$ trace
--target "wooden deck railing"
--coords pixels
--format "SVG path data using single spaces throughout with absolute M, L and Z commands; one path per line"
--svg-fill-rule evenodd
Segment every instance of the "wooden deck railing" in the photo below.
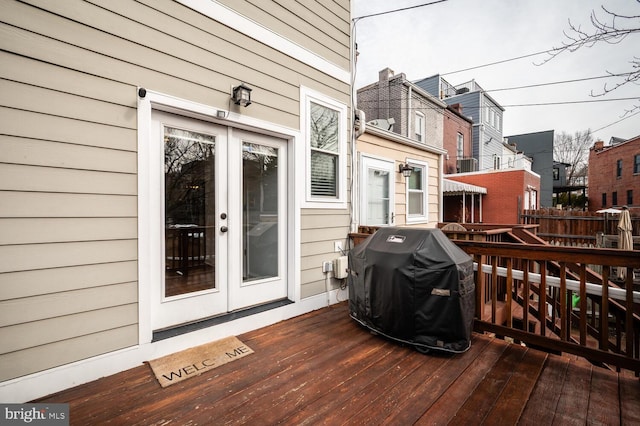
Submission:
M 525 210 L 518 216 L 521 224 L 539 224 L 538 235 L 553 245 L 592 247 L 597 247 L 597 234 L 612 235 L 617 235 L 617 227 L 619 219 L 619 214 L 607 214 L 584 211 L 562 210 L 547 208 L 538 210 Z M 634 213 L 631 218 L 633 230 L 633 235 L 640 235 L 640 218 Z M 635 244 L 640 244 L 637 240 Z
M 640 269 L 640 252 L 609 249 L 562 247 L 542 245 L 454 240 L 456 244 L 473 257 L 476 264 L 476 331 L 493 333 L 551 351 L 576 354 L 595 362 L 640 372 L 640 292 L 634 290 L 634 269 Z M 621 267 L 626 273 L 626 281 L 617 285 L 610 281 L 611 269 Z M 591 270 L 593 265 L 600 266 L 601 276 Z

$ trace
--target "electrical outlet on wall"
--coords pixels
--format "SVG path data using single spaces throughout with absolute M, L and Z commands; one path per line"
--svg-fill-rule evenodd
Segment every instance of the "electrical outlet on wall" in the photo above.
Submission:
M 334 252 L 343 252 L 343 242 L 341 241 L 334 241 Z

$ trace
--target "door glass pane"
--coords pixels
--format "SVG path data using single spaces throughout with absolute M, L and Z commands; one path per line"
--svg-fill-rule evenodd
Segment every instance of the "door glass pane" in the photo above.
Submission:
M 367 210 L 368 224 L 373 225 L 381 225 L 389 223 L 389 172 L 386 171 L 369 168 L 368 173 L 367 200 Z
M 176 128 L 164 127 L 165 202 L 165 298 L 215 288 L 215 228 L 215 137 Z
M 279 213 L 278 209 L 279 201 L 278 178 L 278 149 L 257 144 L 243 143 L 243 150 L 243 240 L 243 281 L 249 281 L 278 276 L 279 250 L 278 231 Z

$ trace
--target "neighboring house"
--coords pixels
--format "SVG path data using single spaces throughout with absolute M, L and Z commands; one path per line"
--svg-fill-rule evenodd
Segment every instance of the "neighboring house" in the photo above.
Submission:
M 554 130 L 507 136 L 506 138 L 509 144 L 515 144 L 519 150 L 532 160 L 531 170 L 540 176 L 541 181 L 540 186 L 540 207 L 553 207 L 553 189 L 554 185 L 553 178 L 553 164 Z
M 500 104 L 484 91 L 480 85 L 474 80 L 453 86 L 438 74 L 413 82 L 419 87 L 431 94 L 438 97 L 448 105 L 459 104 L 466 115 L 473 120 L 472 141 L 472 156 L 478 160 L 478 168 L 470 171 L 478 171 L 499 169 L 499 165 L 495 162 L 502 152 L 502 133 L 504 108 Z
M 512 218 L 511 214 L 507 212 L 492 211 L 492 209 L 502 209 L 515 201 L 520 209 L 538 205 L 537 196 L 537 188 L 539 188 L 539 182 L 532 184 L 528 176 L 531 172 L 531 161 L 523 152 L 518 150 L 515 145 L 504 142 L 502 153 L 496 157 L 497 170 L 478 172 L 472 174 L 473 178 L 469 180 L 465 178 L 455 179 L 455 175 L 445 175 L 444 187 L 444 221 L 466 223 L 483 222 L 500 223 L 501 218 Z M 513 179 L 513 176 L 527 185 L 526 189 L 523 193 L 518 182 L 505 182 L 504 186 L 495 182 L 500 179 Z M 523 171 L 525 174 L 508 175 L 500 174 L 501 171 Z M 504 200 L 504 205 L 491 201 L 497 199 Z M 517 223 L 511 221 L 507 223 Z
M 513 224 L 519 223 L 519 215 L 523 210 L 532 209 L 537 209 L 539 205 L 540 176 L 533 172 L 525 169 L 506 169 L 492 172 L 479 172 L 447 175 L 446 179 L 486 189 L 486 195 L 479 196 L 480 209 L 482 216 L 474 221 L 488 223 Z M 471 187 L 467 192 L 483 193 L 476 188 Z M 445 221 L 448 214 L 452 215 L 454 213 L 448 210 L 445 214 Z M 474 203 L 474 208 L 479 208 Z
M 374 125 L 381 127 L 424 145 L 437 148 L 443 148 L 443 126 L 446 104 L 409 81 L 403 72 L 397 75 L 388 68 L 379 71 L 379 78 L 378 82 L 368 85 L 357 90 L 357 103 L 360 110 L 364 111 L 367 121 L 372 121 Z
M 596 211 L 603 208 L 628 206 L 631 210 L 636 212 L 640 210 L 640 135 L 611 146 L 604 146 L 604 141 L 596 141 L 589 154 L 588 178 L 589 211 Z
M 582 196 L 582 200 L 586 199 L 586 186 L 583 181 L 579 182 L 570 182 L 567 178 L 567 171 L 572 164 L 554 161 L 552 174 L 553 178 L 553 204 L 562 207 L 563 203 L 567 204 L 567 208 L 571 208 L 578 197 Z
M 338 256 L 333 246 L 344 245 L 350 228 L 349 191 L 351 73 L 350 0 L 315 1 L 286 8 L 276 1 L 208 0 L 90 2 L 69 0 L 31 4 L 15 1 L 2 1 L 3 28 L 0 81 L 0 296 L 0 402 L 22 402 L 142 364 L 145 361 L 226 336 L 243 333 L 326 305 L 328 297 L 322 263 Z M 335 295 L 338 282 L 330 281 Z
M 446 152 L 442 149 L 428 146 L 373 125 L 367 125 L 366 130 L 357 140 L 359 171 L 359 224 L 367 226 L 400 226 L 407 225 L 425 227 L 435 227 L 441 219 L 441 212 L 442 158 Z M 411 176 L 405 177 L 402 173 L 402 168 L 407 166 L 411 168 Z
M 567 178 L 567 169 L 571 166 L 570 164 L 556 161 L 553 161 L 553 170 L 552 174 L 553 178 L 553 188 L 560 187 L 565 187 L 568 185 Z
M 465 172 L 477 170 L 477 160 L 472 157 L 472 129 L 473 121 L 468 117 L 464 115 L 460 104 L 448 105 L 444 112 L 444 118 L 443 147 L 447 152 L 445 159 L 444 172 L 448 174 L 460 172 Z
M 522 169 L 532 171 L 532 163 L 531 159 L 526 156 L 522 151 L 518 150 L 516 145 L 512 143 L 503 142 L 503 149 L 500 160 L 499 159 L 500 165 L 499 170 L 514 169 Z

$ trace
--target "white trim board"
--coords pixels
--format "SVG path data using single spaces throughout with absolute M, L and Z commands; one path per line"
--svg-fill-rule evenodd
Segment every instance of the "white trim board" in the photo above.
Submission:
M 350 71 L 341 68 L 294 42 L 278 34 L 258 23 L 241 15 L 225 6 L 212 0 L 176 0 L 181 4 L 225 25 L 237 31 L 263 43 L 314 68 L 347 84 L 351 83 Z
M 144 148 L 150 143 L 152 121 L 151 116 L 153 110 L 177 113 L 189 117 L 236 128 L 255 131 L 263 134 L 276 136 L 291 142 L 289 146 L 294 147 L 301 137 L 299 131 L 254 118 L 153 91 L 146 91 L 144 98 L 138 97 L 138 269 L 139 337 L 138 344 L 151 343 L 153 333 L 151 317 L 151 283 L 160 281 L 159 271 L 153 267 L 154 250 L 161 246 L 158 235 L 152 231 L 158 228 L 150 194 L 154 191 L 150 179 L 153 160 L 149 156 L 148 149 Z M 292 300 L 297 303 L 300 293 L 299 269 L 291 269 L 299 267 L 300 247 L 300 231 L 291 227 L 292 239 L 287 242 L 291 244 L 287 262 L 290 267 L 287 271 L 289 282 L 289 297 L 294 296 Z M 291 226 L 299 225 L 299 202 L 296 198 L 297 192 L 292 192 L 294 199 L 288 201 L 288 216 L 295 219 Z M 289 166 L 295 168 L 289 171 L 295 175 L 299 167 L 290 162 Z M 218 112 L 223 112 L 224 118 L 218 118 Z

